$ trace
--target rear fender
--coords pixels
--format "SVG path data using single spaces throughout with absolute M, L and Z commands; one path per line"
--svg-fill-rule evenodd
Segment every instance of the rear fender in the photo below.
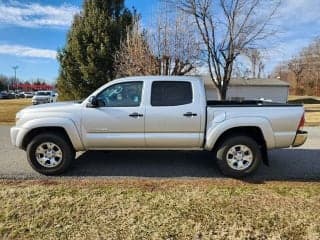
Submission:
M 246 127 L 258 127 L 261 131 L 265 140 L 267 149 L 271 149 L 275 147 L 275 140 L 272 127 L 268 120 L 264 118 L 254 117 L 241 117 L 237 118 L 234 118 L 218 123 L 212 121 L 208 124 L 206 137 L 207 135 L 206 143 L 204 148 L 207 150 L 212 150 L 220 136 L 227 131 L 233 128 Z

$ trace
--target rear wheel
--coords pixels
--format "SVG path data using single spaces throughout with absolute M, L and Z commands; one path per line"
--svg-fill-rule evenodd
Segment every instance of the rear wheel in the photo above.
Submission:
M 253 173 L 257 169 L 261 162 L 262 158 L 261 151 L 259 146 L 255 140 L 250 137 L 246 136 L 231 136 L 223 141 L 218 148 L 216 152 L 217 163 L 219 168 L 224 175 L 232 177 L 239 178 L 247 176 Z
M 27 148 L 27 155 L 28 161 L 33 169 L 42 174 L 47 175 L 57 175 L 62 173 L 66 171 L 75 157 L 75 152 L 72 146 L 69 141 L 62 136 L 52 133 L 48 133 L 44 134 L 41 134 L 33 138 L 33 139 L 29 144 Z

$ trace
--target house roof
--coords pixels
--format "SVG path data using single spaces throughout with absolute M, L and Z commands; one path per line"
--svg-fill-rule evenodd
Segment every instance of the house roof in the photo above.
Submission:
M 290 84 L 284 81 L 282 81 L 278 79 L 269 79 L 265 78 L 261 79 L 257 79 L 249 78 L 250 79 L 242 78 L 232 78 L 230 81 L 230 86 L 277 86 L 288 87 L 291 85 Z M 208 76 L 201 76 L 201 77 L 204 81 L 206 86 L 210 86 L 214 87 L 213 83 L 210 77 Z

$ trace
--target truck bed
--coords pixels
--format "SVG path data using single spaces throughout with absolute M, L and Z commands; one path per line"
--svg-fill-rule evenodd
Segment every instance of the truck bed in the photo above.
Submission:
M 294 140 L 302 116 L 304 111 L 302 104 L 291 104 L 279 103 L 255 100 L 247 100 L 245 101 L 207 101 L 207 120 L 208 124 L 207 128 L 207 132 L 209 132 L 210 128 L 223 129 L 224 124 L 229 127 L 233 125 L 236 127 L 240 126 L 244 127 L 248 126 L 257 125 L 261 129 L 269 129 L 263 132 L 270 132 L 267 142 L 274 142 L 274 144 L 269 145 L 268 148 L 281 148 L 290 146 Z
M 259 100 L 251 100 L 237 101 L 231 100 L 233 101 L 224 101 L 212 100 L 208 100 L 207 103 L 207 107 L 301 107 L 304 105 L 300 104 L 293 104 L 283 103 L 271 102 Z

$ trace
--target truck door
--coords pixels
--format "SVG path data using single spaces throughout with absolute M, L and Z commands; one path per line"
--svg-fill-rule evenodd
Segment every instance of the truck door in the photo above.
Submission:
M 96 98 L 99 102 L 101 106 L 96 108 L 84 108 L 82 115 L 82 132 L 85 146 L 89 149 L 126 148 L 136 148 L 145 147 L 144 131 L 145 117 L 145 108 L 143 102 L 143 81 L 130 81 L 115 84 L 108 87 L 98 94 Z
M 147 147 L 156 148 L 198 148 L 201 144 L 200 138 L 201 126 L 201 113 L 199 101 L 196 98 L 197 94 L 193 92 L 192 82 L 188 81 L 153 81 L 150 87 L 151 93 L 150 102 L 146 104 L 145 135 L 146 143 Z

